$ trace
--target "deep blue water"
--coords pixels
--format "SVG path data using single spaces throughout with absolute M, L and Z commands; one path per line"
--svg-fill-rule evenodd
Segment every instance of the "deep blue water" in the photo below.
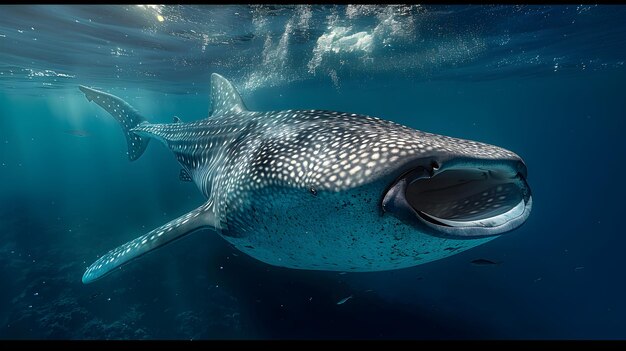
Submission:
M 0 327 L 0 338 L 20 339 L 389 338 L 446 339 L 624 339 L 626 335 L 626 293 L 623 216 L 626 113 L 626 6 L 601 5 L 537 6 L 272 6 L 4 6 L 0 6 Z M 271 266 L 244 255 L 210 232 L 198 232 L 172 244 L 93 284 L 83 285 L 80 280 L 86 266 L 103 253 L 198 206 L 204 199 L 193 184 L 178 181 L 179 166 L 165 147 L 154 142 L 137 162 L 128 162 L 124 137 L 113 119 L 79 93 L 78 84 L 91 85 L 123 97 L 152 122 L 170 122 L 174 114 L 189 122 L 206 117 L 209 107 L 209 75 L 215 71 L 232 80 L 251 110 L 328 109 L 377 116 L 426 131 L 485 142 L 511 149 L 526 160 L 534 199 L 533 213 L 523 227 L 486 244 L 439 261 L 396 271 L 340 274 L 336 272 L 293 270 Z M 477 257 L 502 262 L 493 266 L 471 265 Z M 335 303 L 350 294 L 354 297 L 342 305 Z

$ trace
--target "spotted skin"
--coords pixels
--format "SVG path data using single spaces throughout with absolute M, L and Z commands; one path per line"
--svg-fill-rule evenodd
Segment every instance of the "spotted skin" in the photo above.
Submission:
M 248 111 L 236 90 L 226 79 L 214 73 L 212 77 L 212 115 L 208 118 L 188 123 L 150 124 L 143 119 L 129 130 L 130 141 L 156 139 L 166 145 L 206 198 L 207 202 L 195 210 L 106 254 L 89 267 L 82 280 L 86 283 L 98 279 L 125 262 L 197 229 L 208 228 L 217 233 L 240 250 L 257 259 L 273 265 L 293 268 L 346 271 L 375 271 L 408 267 L 443 258 L 489 241 L 494 237 L 470 240 L 455 240 L 437 237 L 421 232 L 392 216 L 382 215 L 380 204 L 383 193 L 396 178 L 418 164 L 427 164 L 434 160 L 446 166 L 469 160 L 476 164 L 504 164 L 521 160 L 515 153 L 492 145 L 423 132 L 392 122 L 369 116 L 322 110 L 294 110 L 263 112 Z M 89 99 L 96 101 L 101 92 L 83 87 Z M 476 207 L 486 206 L 495 195 L 489 193 Z M 452 216 L 468 216 L 473 209 L 469 206 Z M 451 207 L 455 204 L 432 204 Z M 137 151 L 128 155 L 136 157 Z
M 179 173 L 179 180 L 186 182 L 193 182 L 193 180 L 190 175 L 189 175 L 185 169 L 181 169 Z

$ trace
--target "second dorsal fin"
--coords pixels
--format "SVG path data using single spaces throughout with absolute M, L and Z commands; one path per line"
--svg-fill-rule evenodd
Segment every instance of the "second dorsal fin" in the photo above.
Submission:
M 248 111 L 239 94 L 231 82 L 230 82 L 219 74 L 213 73 L 211 76 L 211 100 L 212 110 L 210 111 L 209 116 L 213 116 L 228 113 L 238 113 Z

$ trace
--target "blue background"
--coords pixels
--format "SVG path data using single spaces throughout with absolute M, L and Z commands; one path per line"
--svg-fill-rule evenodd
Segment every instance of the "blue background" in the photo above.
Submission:
M 400 8 L 398 13 L 378 7 L 350 9 L 343 6 L 273 8 L 240 6 L 139 8 L 135 6 L 0 6 L 0 255 L 0 338 L 133 338 L 181 339 L 220 338 L 433 338 L 623 339 L 626 335 L 626 293 L 623 216 L 626 109 L 626 27 L 624 6 L 433 6 Z M 169 122 L 175 114 L 185 122 L 206 117 L 209 108 L 208 83 L 210 73 L 219 72 L 234 82 L 251 110 L 326 109 L 377 116 L 429 132 L 482 141 L 513 150 L 526 160 L 534 201 L 533 213 L 521 228 L 484 245 L 440 261 L 401 270 L 369 273 L 350 273 L 292 270 L 270 266 L 244 255 L 210 232 L 200 232 L 143 258 L 107 278 L 86 286 L 80 282 L 83 271 L 97 256 L 192 209 L 204 200 L 193 184 L 178 181 L 179 166 L 164 146 L 153 142 L 139 161 L 127 162 L 125 140 L 116 121 L 81 95 L 78 84 L 93 85 L 122 97 L 153 122 Z M 347 34 L 371 33 L 371 51 L 334 42 L 312 74 L 308 66 L 319 39 L 333 27 L 351 28 Z M 469 263 L 480 257 L 500 264 L 480 267 Z M 380 25 L 384 20 L 404 24 L 398 27 Z M 406 32 L 407 17 L 418 29 Z M 220 36 L 208 43 L 203 33 Z M 342 305 L 335 304 L 350 294 L 354 297 Z

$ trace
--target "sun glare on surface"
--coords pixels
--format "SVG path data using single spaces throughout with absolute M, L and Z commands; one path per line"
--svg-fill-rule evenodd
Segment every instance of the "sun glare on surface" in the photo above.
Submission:
M 157 20 L 160 22 L 164 22 L 165 18 L 161 15 L 162 8 L 163 10 L 164 5 L 135 5 L 138 7 L 146 10 L 155 15 Z

